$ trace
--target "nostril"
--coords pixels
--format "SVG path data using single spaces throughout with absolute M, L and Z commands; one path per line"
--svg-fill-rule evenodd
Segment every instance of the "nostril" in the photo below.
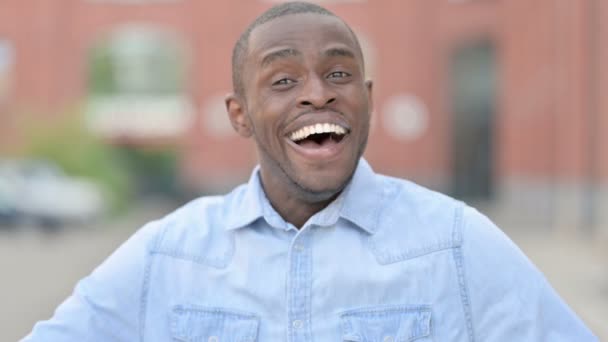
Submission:
M 319 108 L 325 107 L 324 106 L 335 102 L 336 101 L 336 97 L 330 97 L 323 99 L 321 98 L 317 100 L 315 99 L 300 99 L 299 104 L 301 106 Z

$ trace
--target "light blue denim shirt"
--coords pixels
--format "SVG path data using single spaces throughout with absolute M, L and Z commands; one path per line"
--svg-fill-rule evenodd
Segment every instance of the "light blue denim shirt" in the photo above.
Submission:
M 558 296 L 542 275 L 510 240 L 484 216 L 462 203 L 406 181 L 375 174 L 365 161 L 361 160 L 352 181 L 336 200 L 312 217 L 300 230 L 283 220 L 271 206 L 262 189 L 257 169 L 248 182 L 225 196 L 200 198 L 162 219 L 144 226 L 90 275 L 79 282 L 73 294 L 57 309 L 51 320 L 38 323 L 25 341 L 204 341 L 215 342 L 276 341 L 356 341 L 360 342 L 449 341 L 598 341 Z

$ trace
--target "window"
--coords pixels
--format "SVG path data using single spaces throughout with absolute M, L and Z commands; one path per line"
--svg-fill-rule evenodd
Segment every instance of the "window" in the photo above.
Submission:
M 180 135 L 188 128 L 192 116 L 191 103 L 186 94 L 186 65 L 182 48 L 175 38 L 164 32 L 144 27 L 127 27 L 117 31 L 106 40 L 93 47 L 89 59 L 89 85 L 90 97 L 88 115 L 91 128 L 105 136 L 150 137 L 168 137 Z

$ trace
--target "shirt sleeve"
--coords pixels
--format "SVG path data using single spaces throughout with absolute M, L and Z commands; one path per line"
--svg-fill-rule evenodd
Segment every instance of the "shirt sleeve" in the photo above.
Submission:
M 465 311 L 469 324 L 469 330 L 473 335 L 471 341 L 551 341 L 555 342 L 568 341 L 599 341 L 593 334 L 557 294 L 540 272 L 511 240 L 487 218 L 474 209 L 467 207 L 464 211 L 462 250 L 462 270 L 464 282 L 463 294 Z
M 145 282 L 147 267 L 148 252 L 153 241 L 158 227 L 158 223 L 150 223 L 142 228 L 130 238 L 88 276 L 79 281 L 73 292 L 56 310 L 52 318 L 46 321 L 38 322 L 29 335 L 21 341 L 52 341 L 56 342 L 69 341 L 137 341 L 140 337 L 141 316 L 144 308 Z

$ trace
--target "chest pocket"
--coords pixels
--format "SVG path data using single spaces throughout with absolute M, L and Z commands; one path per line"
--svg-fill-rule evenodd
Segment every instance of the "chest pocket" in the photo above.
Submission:
M 220 308 L 210 308 L 194 306 L 185 306 L 179 305 L 174 307 L 171 313 L 171 332 L 174 340 L 178 341 L 193 342 L 252 342 L 257 341 L 259 319 L 256 315 Z
M 429 306 L 391 306 L 389 307 L 378 307 L 374 308 L 353 310 L 342 313 L 341 318 L 342 337 L 344 341 L 365 342 L 390 342 L 431 341 L 431 310 Z

